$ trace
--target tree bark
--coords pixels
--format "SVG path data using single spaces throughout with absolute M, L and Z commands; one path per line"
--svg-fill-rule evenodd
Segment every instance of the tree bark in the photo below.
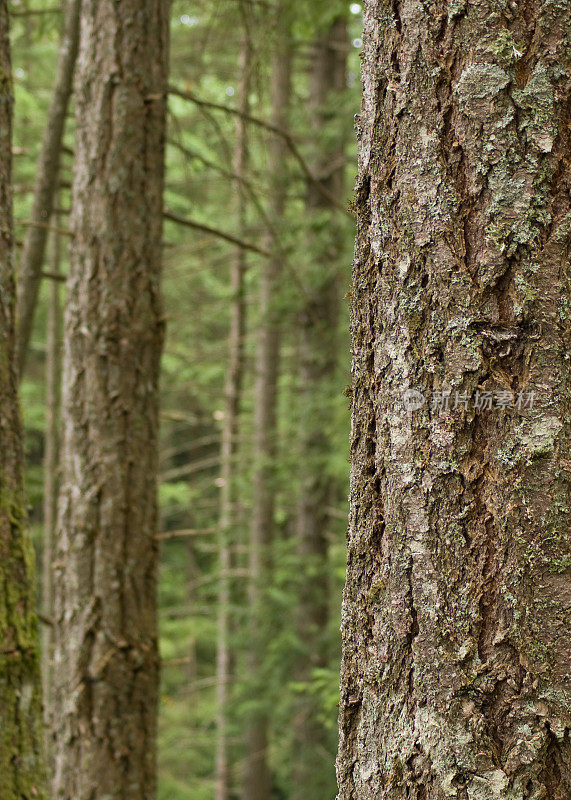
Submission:
M 4 800 L 22 800 L 29 797 L 45 798 L 41 724 L 42 717 L 40 666 L 36 636 L 35 595 L 33 581 L 33 551 L 25 530 L 25 505 L 23 491 L 23 452 L 16 379 L 14 314 L 15 294 L 13 266 L 12 171 L 12 114 L 13 100 L 10 55 L 8 5 L 6 0 L 0 0 L 0 777 L 0 797 Z
M 300 588 L 298 619 L 298 632 L 303 652 L 297 667 L 297 681 L 310 683 L 313 668 L 326 666 L 327 657 L 325 636 L 330 600 L 327 564 L 329 519 L 327 509 L 332 503 L 334 484 L 330 471 L 332 415 L 332 386 L 340 351 L 337 340 L 339 313 L 339 275 L 343 238 L 331 219 L 331 234 L 323 238 L 323 213 L 328 210 L 337 218 L 339 212 L 309 180 L 307 186 L 308 246 L 311 262 L 305 282 L 309 296 L 299 317 L 300 356 L 299 361 L 300 404 L 299 497 L 296 522 L 299 555 L 304 573 Z M 309 110 L 312 122 L 323 135 L 315 141 L 316 151 L 310 162 L 311 171 L 326 189 L 341 202 L 343 191 L 343 160 L 346 138 L 342 135 L 336 137 L 332 128 L 339 128 L 339 115 L 335 112 L 337 100 L 346 87 L 347 26 L 344 15 L 333 21 L 325 32 L 316 37 L 309 79 Z M 317 797 L 328 790 L 322 783 L 328 767 L 316 769 L 316 753 L 321 752 L 327 760 L 326 735 L 313 697 L 303 693 L 295 710 L 292 768 L 292 798 L 296 800 L 311 796 Z M 323 141 L 334 143 L 324 147 Z
M 48 232 L 46 225 L 51 219 L 57 187 L 61 149 L 67 111 L 72 90 L 73 78 L 78 47 L 81 0 L 67 0 L 63 33 L 61 42 L 53 95 L 48 115 L 41 148 L 34 191 L 34 201 L 31 217 L 32 224 L 27 229 L 22 252 L 18 285 L 17 363 L 20 377 L 24 370 L 39 290 Z
M 228 747 L 228 711 L 232 665 L 232 655 L 229 641 L 231 629 L 230 609 L 231 593 L 230 575 L 232 564 L 231 554 L 233 519 L 233 486 L 238 427 L 244 369 L 244 342 L 246 319 L 244 280 L 247 267 L 246 251 L 241 247 L 236 247 L 231 268 L 232 303 L 229 342 L 229 355 L 225 391 L 225 407 L 221 446 L 219 542 L 219 567 L 220 571 L 218 605 L 217 674 L 217 698 L 216 783 L 215 800 L 229 800 L 231 786 Z M 244 36 L 240 55 L 239 104 L 241 115 L 237 118 L 236 145 L 233 169 L 236 176 L 234 187 L 237 207 L 238 234 L 242 239 L 246 233 L 247 213 L 247 198 L 243 183 L 248 163 L 248 147 L 246 115 L 250 112 L 249 98 L 251 81 L 251 47 L 248 8 L 244 7 Z
M 77 76 L 77 133 L 71 226 L 73 233 L 64 335 L 62 472 L 55 571 L 55 760 L 54 797 L 60 800 L 152 800 L 156 790 L 156 725 L 158 680 L 157 622 L 156 618 L 158 377 L 164 325 L 160 294 L 162 214 L 169 6 L 165 0 L 127 0 L 118 4 L 110 0 L 88 0 L 83 5 Z
M 47 620 L 53 619 L 53 589 L 52 566 L 57 517 L 57 506 L 59 483 L 59 442 L 61 390 L 61 351 L 62 317 L 60 298 L 60 281 L 54 278 L 50 282 L 49 291 L 46 342 L 46 398 L 45 445 L 43 465 L 43 528 L 42 551 L 42 615 Z M 49 770 L 53 709 L 52 675 L 53 669 L 53 626 L 44 622 L 42 629 L 42 674 L 44 709 L 45 750 Z M 53 241 L 52 274 L 57 277 L 60 273 L 61 257 L 61 237 L 59 233 L 54 233 Z
M 352 301 L 353 393 L 351 448 L 351 501 L 347 579 L 344 599 L 339 752 L 337 764 L 340 800 L 378 799 L 563 800 L 571 795 L 569 592 L 570 470 L 570 340 L 568 247 L 570 238 L 569 99 L 570 10 L 564 3 L 446 3 L 427 7 L 411 0 L 400 3 L 366 0 L 357 192 L 358 227 Z M 424 406 L 406 409 L 402 394 L 410 388 L 425 396 Z M 496 393 L 491 410 L 477 407 L 484 391 Z M 514 393 L 514 408 L 501 407 L 501 392 Z M 442 393 L 452 392 L 447 411 Z
M 274 465 L 276 453 L 276 407 L 280 349 L 280 320 L 276 302 L 282 270 L 282 256 L 274 233 L 270 233 L 269 241 L 270 256 L 263 265 L 259 297 L 260 323 L 257 346 L 254 421 L 254 470 L 249 562 L 249 599 L 251 618 L 251 649 L 249 661 L 249 672 L 254 682 L 258 681 L 264 653 L 264 591 L 270 580 L 270 565 L 269 552 L 274 532 Z M 269 800 L 271 779 L 267 761 L 268 731 L 268 716 L 261 706 L 252 715 L 247 732 L 247 752 L 243 780 L 242 800 Z M 271 97 L 272 107 L 272 125 L 286 130 L 291 88 L 291 48 L 289 19 L 284 3 L 280 3 L 276 10 L 276 36 L 273 55 Z M 269 146 L 268 169 L 271 183 L 269 207 L 269 216 L 273 224 L 282 219 L 286 206 L 286 186 L 284 170 L 288 149 L 284 137 L 272 136 Z M 261 695 L 262 687 L 258 685 L 257 691 Z

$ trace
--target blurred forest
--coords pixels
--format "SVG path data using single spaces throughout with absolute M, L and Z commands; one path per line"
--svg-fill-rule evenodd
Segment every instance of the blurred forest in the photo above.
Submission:
M 351 121 L 360 104 L 361 5 L 328 1 L 274 3 L 261 0 L 176 0 L 172 4 L 165 203 L 163 288 L 167 335 L 162 361 L 160 459 L 160 651 L 162 662 L 159 725 L 159 798 L 212 798 L 237 797 L 252 754 L 247 732 L 264 730 L 272 798 L 329 798 L 335 795 L 340 604 L 344 576 L 348 481 L 348 402 L 342 390 L 349 381 L 347 293 L 349 289 L 354 230 L 349 204 L 357 156 Z M 55 206 L 51 220 L 40 293 L 20 394 L 25 424 L 26 486 L 30 526 L 37 557 L 45 661 L 50 645 L 49 543 L 53 533 L 57 477 L 62 326 L 74 133 L 73 96 L 67 112 Z M 65 9 L 50 0 L 13 0 L 11 33 L 15 99 L 14 142 L 14 213 L 18 255 L 32 222 L 33 193 L 41 144 L 52 98 Z M 262 543 L 261 563 L 250 557 L 251 536 Z

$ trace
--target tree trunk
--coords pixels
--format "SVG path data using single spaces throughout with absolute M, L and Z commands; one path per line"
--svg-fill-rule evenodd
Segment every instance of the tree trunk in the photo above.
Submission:
M 300 495 L 297 514 L 298 549 L 304 574 L 300 589 L 298 621 L 298 631 L 304 651 L 297 670 L 297 680 L 309 683 L 313 669 L 326 664 L 325 634 L 329 604 L 329 583 L 327 573 L 327 532 L 329 525 L 328 508 L 332 503 L 334 487 L 330 471 L 332 414 L 332 384 L 340 351 L 336 337 L 339 313 L 339 272 L 343 238 L 335 233 L 335 218 L 340 215 L 312 182 L 308 182 L 306 203 L 309 223 L 308 249 L 313 260 L 305 281 L 309 295 L 299 319 L 300 353 L 300 444 L 299 463 Z M 343 186 L 345 136 L 333 137 L 331 127 L 340 127 L 334 104 L 346 86 L 347 31 L 345 17 L 339 17 L 314 42 L 315 51 L 311 67 L 309 108 L 313 123 L 323 135 L 317 139 L 312 171 L 329 192 L 341 202 Z M 318 718 L 318 710 L 311 695 L 302 694 L 294 718 L 293 798 L 317 797 L 324 792 L 323 777 L 328 768 L 316 769 L 316 752 L 322 752 L 327 759 L 326 734 Z M 324 241 L 322 214 L 329 208 L 331 215 L 331 233 Z M 328 147 L 323 147 L 323 139 L 335 142 Z
M 499 800 L 563 800 L 571 795 L 569 596 L 570 467 L 570 340 L 568 247 L 570 231 L 569 106 L 570 9 L 563 3 L 456 3 L 426 11 L 419 2 L 390 3 L 367 0 L 365 7 L 362 114 L 359 123 L 358 227 L 352 301 L 353 395 L 351 450 L 351 503 L 347 578 L 343 610 L 343 652 L 338 773 L 340 800 L 376 798 Z M 404 391 L 419 391 L 416 403 L 403 404 Z M 486 392 L 493 393 L 492 408 L 482 408 Z
M 247 266 L 246 251 L 237 246 L 231 268 L 232 302 L 229 342 L 229 354 L 225 393 L 225 408 L 221 449 L 219 541 L 219 566 L 220 570 L 218 608 L 217 673 L 217 701 L 216 780 L 215 800 L 228 800 L 230 792 L 230 770 L 227 739 L 228 711 L 232 657 L 229 643 L 231 627 L 230 611 L 231 591 L 230 579 L 233 518 L 233 486 L 239 415 L 243 380 L 244 344 L 246 317 L 244 278 Z M 240 54 L 239 107 L 241 114 L 237 119 L 236 146 L 234 161 L 235 191 L 237 205 L 238 235 L 244 239 L 246 224 L 247 199 L 242 180 L 245 176 L 248 162 L 247 124 L 245 119 L 250 109 L 249 97 L 251 81 L 251 47 L 249 23 L 247 17 L 244 22 L 244 37 Z M 245 15 L 249 12 L 244 8 Z
M 72 90 L 73 78 L 78 47 L 81 0 L 67 0 L 64 27 L 60 48 L 54 90 L 44 133 L 37 171 L 31 220 L 34 224 L 28 227 L 23 246 L 18 283 L 18 305 L 17 356 L 19 375 L 23 375 L 41 279 L 41 275 L 48 232 L 46 225 L 51 219 L 57 187 L 61 149 L 67 111 Z
M 158 375 L 164 325 L 160 297 L 161 243 L 169 5 L 165 0 L 128 0 L 119 4 L 109 0 L 89 1 L 83 7 L 78 65 L 77 134 L 71 227 L 73 232 L 64 337 L 62 471 L 55 573 L 55 762 L 54 795 L 59 800 L 151 800 L 156 792 L 156 724 L 158 681 L 157 622 L 156 618 Z
M 254 460 L 253 499 L 249 563 L 249 598 L 252 628 L 249 673 L 255 683 L 258 679 L 264 654 L 263 628 L 267 611 L 264 607 L 264 591 L 270 580 L 269 551 L 273 537 L 275 488 L 273 476 L 276 451 L 276 408 L 280 338 L 279 312 L 275 304 L 283 265 L 278 244 L 270 234 L 269 247 L 272 251 L 271 257 L 265 261 L 261 278 L 259 303 L 260 315 L 256 360 Z M 243 800 L 269 800 L 271 781 L 267 761 L 268 727 L 268 713 L 259 708 L 252 715 L 247 732 L 247 753 L 243 782 Z M 277 26 L 272 69 L 272 125 L 286 130 L 291 88 L 291 47 L 289 21 L 284 4 L 280 3 L 276 11 Z M 272 224 L 282 219 L 286 205 L 286 186 L 284 168 L 288 153 L 284 137 L 274 136 L 270 139 L 268 165 L 271 185 L 269 207 L 269 213 Z M 259 684 L 256 692 L 263 692 Z
M 42 614 L 47 621 L 53 619 L 53 587 L 52 570 L 53 554 L 57 517 L 57 502 L 59 486 L 59 440 L 61 385 L 61 338 L 62 316 L 60 300 L 60 282 L 54 278 L 50 284 L 49 291 L 46 342 L 46 396 L 45 445 L 43 465 L 43 528 L 42 551 Z M 44 722 L 46 749 L 46 757 L 49 769 L 51 760 L 50 756 L 53 708 L 52 676 L 53 668 L 53 629 L 51 624 L 44 623 L 42 630 L 42 673 L 44 708 Z M 52 274 L 56 275 L 60 274 L 61 254 L 61 236 L 57 231 L 53 236 Z
M 13 101 L 10 57 L 8 5 L 5 0 L 0 0 L 0 797 L 4 800 L 20 800 L 33 797 L 45 798 L 41 724 L 41 681 L 36 632 L 35 597 L 33 582 L 33 552 L 25 531 L 25 505 L 23 493 L 23 465 L 22 436 L 18 402 L 15 357 L 12 192 L 12 111 Z

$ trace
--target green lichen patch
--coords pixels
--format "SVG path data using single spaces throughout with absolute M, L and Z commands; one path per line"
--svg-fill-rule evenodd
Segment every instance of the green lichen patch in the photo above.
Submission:
M 525 130 L 529 139 L 536 148 L 542 152 L 547 153 L 551 152 L 557 131 L 554 107 L 554 90 L 545 67 L 538 62 L 524 90 L 520 91 L 515 90 L 512 95 L 514 101 L 523 111 L 523 118 L 520 124 L 520 130 Z
M 476 102 L 485 98 L 491 99 L 510 84 L 510 76 L 498 65 L 491 63 L 473 63 L 464 70 L 455 89 L 459 102 L 465 113 L 470 115 Z

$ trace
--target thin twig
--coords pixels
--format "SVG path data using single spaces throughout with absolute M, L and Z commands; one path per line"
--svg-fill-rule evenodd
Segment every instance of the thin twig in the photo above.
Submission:
M 50 223 L 46 223 L 29 220 L 15 220 L 14 224 L 26 227 L 30 227 L 43 228 L 51 232 L 57 233 L 68 237 L 73 238 L 74 234 L 67 229 L 51 225 Z
M 172 531 L 162 532 L 156 535 L 156 539 L 163 540 L 173 538 L 193 536 L 203 535 L 207 535 L 215 533 L 217 529 L 215 528 L 206 528 L 202 529 L 189 529 Z
M 294 142 L 290 133 L 267 121 L 226 105 L 204 100 L 189 92 L 183 91 L 171 86 L 168 90 L 170 94 L 192 102 L 198 106 L 226 112 L 233 115 L 241 117 L 247 121 L 283 138 L 292 154 L 301 167 L 304 174 L 320 193 L 336 208 L 349 216 L 352 216 L 341 202 L 314 176 Z
M 25 17 L 48 14 L 58 14 L 62 12 L 62 8 L 57 6 L 43 9 L 31 9 L 11 10 L 10 15 L 14 17 Z
M 198 222 L 181 216 L 165 208 L 164 213 L 164 217 L 169 220 L 178 224 L 205 232 L 223 239 L 246 250 L 249 250 L 269 258 L 270 254 L 268 250 L 263 249 L 252 243 L 247 242 L 233 235 Z
M 60 273 L 56 273 L 47 271 L 42 271 L 42 277 L 48 279 L 61 282 L 66 282 L 66 276 Z

